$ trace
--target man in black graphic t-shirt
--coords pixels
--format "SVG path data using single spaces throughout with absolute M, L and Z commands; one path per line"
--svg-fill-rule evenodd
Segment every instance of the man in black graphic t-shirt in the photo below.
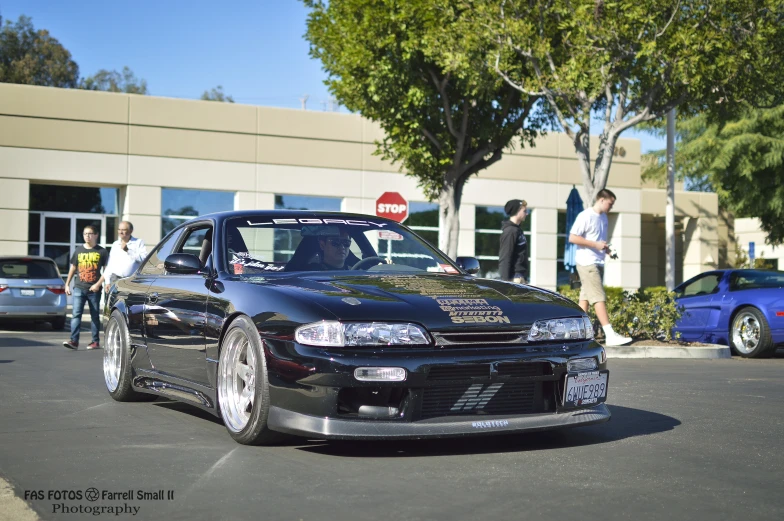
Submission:
M 88 350 L 100 348 L 99 340 L 100 320 L 99 311 L 101 292 L 104 278 L 100 270 L 106 266 L 108 259 L 108 253 L 106 249 L 97 245 L 98 236 L 96 228 L 90 225 L 84 227 L 83 234 L 85 243 L 77 247 L 71 259 L 71 264 L 67 278 L 65 288 L 66 294 L 70 295 L 73 293 L 73 301 L 70 340 L 63 342 L 64 346 L 71 349 L 78 348 L 83 309 L 86 300 L 90 309 L 92 341 L 87 347 Z M 78 279 L 74 284 L 73 292 L 69 286 L 75 273 L 78 273 Z

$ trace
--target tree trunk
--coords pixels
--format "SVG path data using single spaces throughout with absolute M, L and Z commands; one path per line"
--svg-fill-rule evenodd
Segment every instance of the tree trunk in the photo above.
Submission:
M 439 249 L 448 255 L 453 261 L 457 257 L 459 233 L 459 213 L 461 202 L 463 186 L 466 181 L 459 181 L 451 184 L 446 183 L 441 191 L 439 195 Z

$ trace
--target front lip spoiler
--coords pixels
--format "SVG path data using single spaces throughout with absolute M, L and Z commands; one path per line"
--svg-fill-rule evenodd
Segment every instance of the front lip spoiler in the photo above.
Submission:
M 585 426 L 609 421 L 611 417 L 609 408 L 603 403 L 594 407 L 558 413 L 530 414 L 518 416 L 491 416 L 451 417 L 410 422 L 347 420 L 310 416 L 273 406 L 269 408 L 268 425 L 272 430 L 300 436 L 316 436 L 326 439 L 412 439 L 501 434 L 547 430 Z

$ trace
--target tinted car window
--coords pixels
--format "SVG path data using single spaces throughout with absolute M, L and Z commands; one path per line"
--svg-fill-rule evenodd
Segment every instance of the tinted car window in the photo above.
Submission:
M 774 271 L 739 271 L 732 273 L 730 279 L 730 291 L 740 290 L 767 288 L 779 288 L 784 287 L 784 272 Z
M 146 263 L 142 267 L 140 273 L 148 275 L 156 275 L 164 273 L 164 263 L 165 259 L 171 252 L 178 239 L 181 234 L 181 230 L 175 232 L 169 237 L 159 244 L 150 256 Z
M 31 279 L 48 279 L 59 278 L 60 276 L 56 266 L 53 262 L 44 260 L 22 259 L 15 259 L 11 260 L 0 260 L 0 277 L 10 279 L 20 279 L 24 278 Z
M 683 286 L 679 292 L 680 296 L 684 297 L 701 295 L 715 293 L 718 289 L 718 285 L 721 278 L 721 274 L 708 274 Z

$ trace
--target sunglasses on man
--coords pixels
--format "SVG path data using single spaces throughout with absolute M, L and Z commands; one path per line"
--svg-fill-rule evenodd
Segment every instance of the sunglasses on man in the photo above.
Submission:
M 351 244 L 351 239 L 339 239 L 331 238 L 327 240 L 332 246 L 336 248 L 343 247 L 347 249 L 350 248 Z

